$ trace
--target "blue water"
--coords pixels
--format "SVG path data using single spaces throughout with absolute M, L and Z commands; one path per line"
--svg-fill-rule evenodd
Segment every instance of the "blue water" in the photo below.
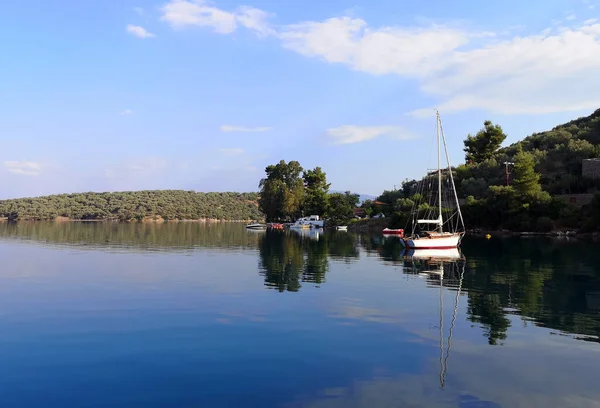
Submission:
M 238 225 L 188 225 L 142 226 L 122 225 L 0 224 L 0 407 L 460 407 L 597 407 L 600 395 L 597 379 L 600 372 L 600 306 L 597 301 L 600 279 L 600 263 L 596 263 L 595 244 L 528 239 L 519 241 L 466 239 L 463 245 L 464 263 L 446 264 L 442 281 L 437 274 L 417 273 L 422 266 L 403 259 L 397 241 L 339 232 L 304 238 L 295 235 L 248 232 Z

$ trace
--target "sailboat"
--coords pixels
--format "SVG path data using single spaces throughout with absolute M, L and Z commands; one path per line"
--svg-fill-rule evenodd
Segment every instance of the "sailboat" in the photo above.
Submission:
M 453 178 L 445 137 L 443 131 L 439 112 L 436 110 L 437 161 L 437 170 L 427 175 L 420 183 L 417 191 L 422 199 L 414 203 L 411 216 L 412 226 L 412 233 L 401 240 L 408 249 L 447 249 L 458 248 L 464 233 L 464 223 Z M 441 169 L 441 154 L 443 146 L 447 163 L 447 169 Z M 422 224 L 429 227 L 422 229 Z M 428 192 L 424 191 L 429 186 Z M 435 226 L 434 230 L 430 226 Z

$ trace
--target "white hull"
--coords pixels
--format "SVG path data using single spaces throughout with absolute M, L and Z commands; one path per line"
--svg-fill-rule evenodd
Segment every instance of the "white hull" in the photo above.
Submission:
M 409 249 L 434 250 L 435 249 L 450 249 L 458 247 L 462 236 L 461 234 L 452 234 L 447 236 L 442 237 L 430 238 L 426 237 L 418 238 L 407 238 L 403 240 L 405 246 Z
M 294 224 L 290 226 L 290 229 L 301 230 L 308 230 L 310 229 L 310 225 L 308 224 Z
M 266 230 L 266 225 L 262 224 L 248 224 L 250 225 L 246 225 L 246 229 L 251 230 Z

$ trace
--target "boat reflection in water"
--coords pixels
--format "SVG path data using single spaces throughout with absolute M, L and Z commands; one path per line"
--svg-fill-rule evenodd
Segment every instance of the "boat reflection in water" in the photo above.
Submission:
M 299 229 L 294 229 L 290 228 L 290 232 L 297 234 L 302 237 L 312 239 L 318 241 L 320 237 L 320 234 L 324 232 L 322 228 Z
M 440 290 L 439 307 L 440 322 L 439 326 L 440 330 L 440 385 L 441 389 L 445 389 L 445 379 L 448 368 L 448 361 L 451 348 L 453 331 L 455 326 L 457 315 L 459 298 L 461 293 L 466 261 L 464 257 L 457 247 L 449 249 L 443 249 L 415 250 L 406 249 L 402 251 L 402 255 L 405 261 L 404 266 L 412 269 L 412 273 L 426 277 L 429 283 L 433 285 L 439 284 Z M 444 324 L 443 301 L 444 282 L 446 282 L 446 288 L 451 288 L 456 291 L 453 312 L 447 340 L 447 348 L 444 342 Z

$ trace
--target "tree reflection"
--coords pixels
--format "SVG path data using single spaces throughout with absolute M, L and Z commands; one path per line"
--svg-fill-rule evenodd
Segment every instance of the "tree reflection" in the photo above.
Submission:
M 380 235 L 362 235 L 360 238 L 361 245 L 369 252 L 375 252 L 384 260 L 395 264 L 404 262 L 403 253 L 404 247 L 398 237 L 392 236 L 388 237 Z
M 467 319 L 480 325 L 490 345 L 501 345 L 506 339 L 511 322 L 508 315 L 513 314 L 520 315 L 524 325 L 529 323 L 579 335 L 583 340 L 600 342 L 600 267 L 600 253 L 593 242 L 538 238 L 514 238 L 485 240 L 466 236 L 462 245 L 466 259 L 465 274 L 463 289 L 468 293 Z M 374 253 L 387 262 L 400 263 L 403 248 L 397 239 L 378 235 L 370 236 L 361 236 L 360 243 L 368 252 Z M 409 264 L 404 262 L 404 273 L 411 274 L 420 273 Z
M 284 232 L 268 230 L 263 234 L 259 243 L 259 247 L 260 259 L 259 268 L 265 279 L 265 285 L 277 289 L 281 292 L 288 291 L 295 292 L 300 289 L 300 277 L 302 273 L 304 265 L 304 252 L 302 247 L 299 242 L 299 238 Z
M 341 232 L 333 231 L 327 233 L 326 237 L 327 247 L 329 255 L 332 259 L 337 259 L 349 262 L 356 261 L 359 257 L 359 252 L 357 240 L 357 236 L 354 234 L 346 232 Z
M 281 292 L 288 291 L 298 291 L 301 287 L 301 282 L 311 283 L 319 285 L 326 281 L 326 275 L 330 267 L 329 258 L 350 261 L 360 258 L 355 235 L 350 234 L 333 232 L 324 234 L 312 233 L 299 233 L 295 231 L 273 231 L 269 230 L 263 234 L 259 243 L 259 251 L 260 257 L 259 266 L 260 272 L 264 277 L 266 286 L 277 289 Z

